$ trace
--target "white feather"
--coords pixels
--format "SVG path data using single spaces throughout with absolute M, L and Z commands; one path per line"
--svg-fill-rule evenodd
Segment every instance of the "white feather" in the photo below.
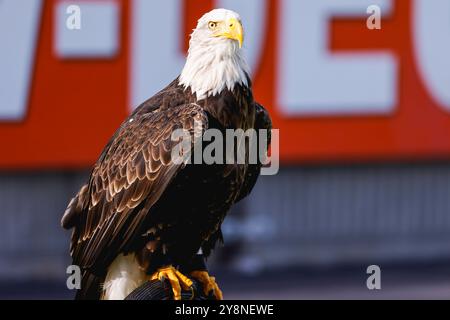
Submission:
M 138 263 L 134 254 L 130 254 L 126 256 L 120 254 L 113 262 L 108 269 L 108 271 L 103 288 L 103 293 L 102 300 L 124 300 L 130 293 L 136 289 L 146 281 L 148 280 L 148 277 L 144 271 L 140 268 Z
M 187 60 L 180 77 L 179 83 L 186 88 L 191 88 L 192 92 L 196 94 L 198 100 L 202 100 L 209 96 L 213 96 L 219 94 L 225 89 L 232 90 L 237 83 L 248 87 L 248 83 L 246 74 L 249 74 L 249 68 L 246 62 L 242 51 L 236 41 L 219 37 L 213 37 L 208 27 L 208 21 L 225 21 L 230 18 L 240 19 L 239 15 L 233 11 L 222 9 L 216 9 L 204 15 L 198 22 L 198 25 L 191 35 L 189 50 Z

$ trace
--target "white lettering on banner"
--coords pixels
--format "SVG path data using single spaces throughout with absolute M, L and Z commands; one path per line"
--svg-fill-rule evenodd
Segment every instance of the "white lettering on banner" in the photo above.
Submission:
M 414 48 L 417 67 L 424 84 L 435 101 L 438 105 L 442 106 L 445 111 L 450 112 L 450 7 L 450 1 L 439 1 L 415 0 L 414 4 L 412 24 L 411 29 L 413 33 Z
M 392 12 L 392 0 L 386 0 L 281 0 L 280 33 L 280 61 L 277 93 L 278 97 L 278 103 L 285 114 L 293 116 L 330 115 L 389 114 L 393 112 L 397 103 L 398 73 L 397 62 L 394 56 L 390 52 L 376 53 L 331 53 L 328 48 L 330 39 L 330 22 L 333 17 L 366 17 L 366 10 L 369 5 L 378 5 L 386 16 Z
M 154 1 L 144 0 L 132 0 L 132 16 L 131 20 L 132 26 L 130 65 L 131 79 L 130 87 L 131 107 L 136 107 L 150 97 L 163 88 L 178 76 L 181 71 L 185 59 L 182 50 L 182 0 L 170 0 L 160 1 L 156 6 Z
M 183 0 L 170 0 L 159 2 L 157 7 L 152 1 L 144 0 L 133 0 L 132 16 L 131 69 L 131 98 L 130 105 L 134 108 L 160 90 L 179 75 L 185 62 L 185 57 L 182 51 L 183 36 L 182 19 Z M 257 68 L 264 45 L 266 1 L 256 0 L 216 0 L 215 7 L 223 7 L 236 10 L 243 18 L 246 35 L 246 43 L 244 47 L 252 71 Z M 152 19 L 147 18 L 152 15 Z
M 68 0 L 59 2 L 54 9 L 54 29 L 55 29 L 53 41 L 54 51 L 58 57 L 65 60 L 77 59 L 111 59 L 116 57 L 120 48 L 120 7 L 117 1 L 111 0 L 91 3 L 84 1 L 77 5 L 72 5 Z
M 37 43 L 43 0 L 29 0 L 25 1 L 9 0 L 2 0 L 0 3 L 0 41 L 2 49 L 0 53 L 0 120 L 19 121 L 25 118 L 34 66 L 36 42 Z
M 267 0 L 215 0 L 215 6 L 229 8 L 241 13 L 246 31 L 246 42 L 244 46 L 253 74 L 260 65 L 268 28 L 277 28 L 277 36 L 280 40 L 278 49 L 280 53 L 278 63 L 277 102 L 285 114 L 294 116 L 327 115 L 391 114 L 396 106 L 398 97 L 398 63 L 395 56 L 389 52 L 329 53 L 329 25 L 332 17 L 359 17 L 363 28 L 368 6 L 380 6 L 384 18 L 393 12 L 393 0 L 280 0 L 280 26 L 271 26 L 267 20 Z M 132 13 L 130 39 L 131 52 L 130 59 L 130 105 L 136 106 L 165 86 L 179 74 L 185 60 L 182 50 L 183 38 L 183 0 L 169 0 L 156 3 L 146 0 L 133 0 L 131 4 Z M 0 5 L 0 42 L 4 49 L 0 53 L 0 121 L 21 121 L 26 114 L 34 65 L 35 52 L 43 6 L 43 0 L 32 0 L 21 2 L 14 0 L 1 0 Z M 446 111 L 450 112 L 450 43 L 445 36 L 450 22 L 450 3 L 446 1 L 415 0 L 412 13 L 411 26 L 414 54 L 423 83 L 433 99 Z M 120 22 L 109 24 L 116 29 Z M 115 32 L 113 37 L 119 38 L 120 32 Z M 63 19 L 68 19 L 65 11 Z M 90 56 L 87 48 L 85 55 Z

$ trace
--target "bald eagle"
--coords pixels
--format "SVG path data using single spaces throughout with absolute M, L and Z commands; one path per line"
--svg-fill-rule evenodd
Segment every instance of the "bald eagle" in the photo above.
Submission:
M 202 134 L 211 127 L 222 132 L 228 129 L 271 129 L 271 120 L 265 109 L 254 101 L 248 68 L 242 52 L 244 36 L 240 17 L 237 13 L 223 9 L 216 9 L 202 16 L 192 34 L 186 63 L 180 75 L 164 89 L 138 107 L 121 125 L 104 149 L 93 169 L 88 182 L 69 203 L 61 222 L 64 228 L 73 230 L 70 250 L 73 262 L 82 269 L 81 289 L 77 293 L 77 299 L 122 299 L 148 280 L 168 279 L 172 287 L 174 299 L 181 299 L 181 289 L 192 286 L 191 278 L 202 282 L 205 293 L 221 300 L 222 294 L 214 279 L 203 269 L 193 270 L 187 275 L 182 273 L 198 253 L 208 257 L 217 242 L 222 240 L 221 225 L 231 206 L 248 195 L 254 186 L 261 170 L 261 163 L 203 164 L 176 163 L 170 155 L 175 143 L 171 136 L 175 129 L 183 129 L 195 136 L 194 122 L 201 124 Z

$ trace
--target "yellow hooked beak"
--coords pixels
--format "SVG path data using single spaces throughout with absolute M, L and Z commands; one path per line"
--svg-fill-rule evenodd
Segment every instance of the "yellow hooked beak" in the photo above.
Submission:
M 229 18 L 226 22 L 222 29 L 216 36 L 224 37 L 230 39 L 235 40 L 239 42 L 239 48 L 242 48 L 243 43 L 244 39 L 244 34 L 242 25 L 240 21 L 234 18 Z

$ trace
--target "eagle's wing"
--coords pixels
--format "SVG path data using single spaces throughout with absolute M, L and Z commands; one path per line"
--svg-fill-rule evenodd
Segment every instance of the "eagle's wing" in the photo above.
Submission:
M 261 163 L 259 163 L 259 156 L 258 158 L 258 164 L 249 164 L 247 171 L 243 186 L 242 186 L 238 197 L 235 202 L 237 202 L 241 200 L 250 194 L 252 190 L 255 185 L 260 174 L 261 168 Z M 265 108 L 260 104 L 255 102 L 255 124 L 254 129 L 259 130 L 263 129 L 267 130 L 267 148 L 271 142 L 271 136 L 272 122 L 269 114 Z M 267 153 L 267 150 L 263 150 L 263 151 Z M 259 133 L 257 138 L 259 139 Z M 259 146 L 259 140 L 257 145 Z M 260 149 L 257 153 L 259 154 Z
M 242 186 L 239 192 L 238 196 L 234 202 L 236 203 L 240 201 L 249 195 L 254 187 L 259 177 L 262 165 L 259 161 L 258 157 L 258 164 L 249 164 L 247 170 L 245 178 Z M 262 129 L 266 129 L 268 134 L 267 139 L 267 148 L 270 144 L 271 140 L 271 136 L 272 122 L 269 114 L 265 108 L 259 104 L 255 102 L 255 124 L 254 128 L 257 130 Z M 220 227 L 213 235 L 203 243 L 202 248 L 203 252 L 205 256 L 209 256 L 217 244 L 218 243 L 223 243 L 223 237 L 222 232 Z M 259 149 L 259 141 L 257 142 L 258 147 Z M 267 153 L 267 149 L 263 151 Z M 259 140 L 259 134 L 258 135 L 257 135 Z
M 192 142 L 184 152 L 183 158 L 188 157 L 196 138 L 202 136 L 208 125 L 208 117 L 201 107 L 195 104 L 187 104 L 143 114 L 138 114 L 131 118 L 121 126 L 105 149 L 93 170 L 88 185 L 82 188 L 76 198 L 71 201 L 62 221 L 63 226 L 70 228 L 75 227 L 72 239 L 71 250 L 74 263 L 84 268 L 104 268 L 111 263 L 117 254 L 123 250 L 140 229 L 149 210 L 157 201 L 185 164 L 174 163 L 171 155 L 173 147 L 180 144 L 180 141 L 172 141 L 172 132 L 177 129 L 183 129 L 190 134 Z

